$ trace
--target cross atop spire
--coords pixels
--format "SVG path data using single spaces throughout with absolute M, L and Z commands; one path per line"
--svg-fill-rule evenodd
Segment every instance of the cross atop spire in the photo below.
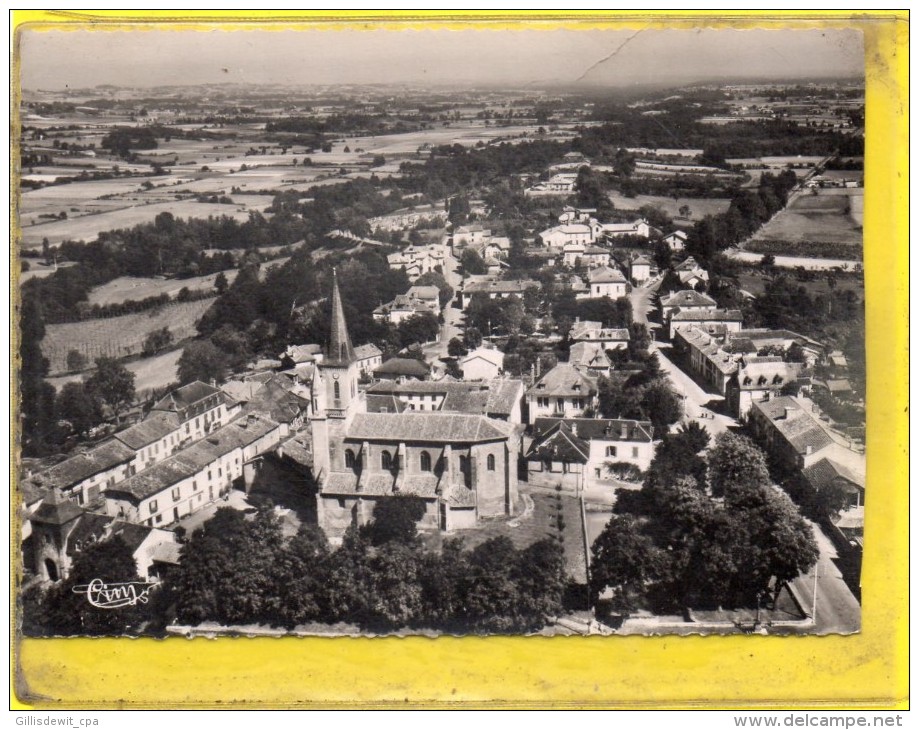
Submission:
M 347 327 L 337 279 L 337 272 L 333 267 L 332 313 L 331 332 L 328 356 L 323 364 L 347 366 L 356 360 L 354 351 Z

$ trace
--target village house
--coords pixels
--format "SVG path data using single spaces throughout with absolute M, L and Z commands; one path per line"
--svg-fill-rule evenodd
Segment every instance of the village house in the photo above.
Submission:
M 604 328 L 601 322 L 589 320 L 578 320 L 573 324 L 569 333 L 569 338 L 573 343 L 587 342 L 601 345 L 604 350 L 623 349 L 627 347 L 630 340 L 630 334 L 628 329 L 620 328 Z
M 577 173 L 558 173 L 551 176 L 548 180 L 539 182 L 532 186 L 525 189 L 524 194 L 533 197 L 549 195 L 564 195 L 572 193 L 575 189 L 577 180 Z
M 259 457 L 275 448 L 287 432 L 278 422 L 250 413 L 215 431 L 205 438 L 105 491 L 106 511 L 110 516 L 155 527 L 170 525 L 228 493 L 234 487 L 249 489 L 257 469 Z
M 694 258 L 690 256 L 678 265 L 674 267 L 674 271 L 685 289 L 695 289 L 700 285 L 707 285 L 709 278 L 708 272 L 705 269 L 698 265 Z
M 484 243 L 491 235 L 491 231 L 478 224 L 469 224 L 471 225 L 457 227 L 453 234 L 453 246 L 456 248 L 461 248 L 469 246 L 478 246 Z
M 515 379 L 499 379 L 477 382 L 455 381 L 447 378 L 437 381 L 408 381 L 401 383 L 390 381 L 379 381 L 366 389 L 366 411 L 376 413 L 431 412 L 451 412 L 481 415 L 516 424 L 522 423 L 523 381 Z
M 504 353 L 499 350 L 485 347 L 480 347 L 471 351 L 458 362 L 463 375 L 463 380 L 493 380 L 503 373 Z
M 526 393 L 528 411 L 527 424 L 533 424 L 538 417 L 563 417 L 568 418 L 581 416 L 585 410 L 596 409 L 598 402 L 597 380 L 583 373 L 570 363 L 560 363 L 542 376 Z
M 338 541 L 349 526 L 366 524 L 379 501 L 402 495 L 420 496 L 426 509 L 419 526 L 449 530 L 473 527 L 481 518 L 513 515 L 517 499 L 516 465 L 520 446 L 519 426 L 484 415 L 439 411 L 367 412 L 368 398 L 357 390 L 357 369 L 336 279 L 333 284 L 331 342 L 329 355 L 319 368 L 313 383 L 312 450 L 313 474 L 318 483 L 317 507 L 319 524 L 333 542 Z
M 157 562 L 176 562 L 177 552 L 168 549 L 177 545 L 175 534 L 171 531 L 133 524 L 82 509 L 55 489 L 50 491 L 30 517 L 33 532 L 23 547 L 24 568 L 43 580 L 54 582 L 68 578 L 73 562 L 83 550 L 92 544 L 117 537 L 124 541 L 134 558 L 138 574 L 142 579 L 154 579 L 158 575 Z
M 625 223 L 607 223 L 601 224 L 602 234 L 609 239 L 626 236 L 635 236 L 645 238 L 649 238 L 651 230 L 650 226 L 646 220 L 639 219 L 634 221 Z
M 579 491 L 593 487 L 614 487 L 613 475 L 607 466 L 611 464 L 629 464 L 644 472 L 650 467 L 654 451 L 653 428 L 650 422 L 618 419 L 563 418 L 537 418 L 534 425 L 533 441 L 526 455 L 528 481 L 535 483 L 561 484 L 563 488 Z
M 414 281 L 424 274 L 438 270 L 444 271 L 447 254 L 443 245 L 439 244 L 433 244 L 426 246 L 417 246 L 411 245 L 401 251 L 387 256 L 387 260 L 391 269 L 404 269 L 410 281 Z
M 660 297 L 660 304 L 663 323 L 669 327 L 670 318 L 676 311 L 697 311 L 712 310 L 717 308 L 717 302 L 709 295 L 688 289 L 670 293 Z
M 798 393 L 802 385 L 800 381 L 804 367 L 802 363 L 788 362 L 777 356 L 743 356 L 738 360 L 736 372 L 728 380 L 725 396 L 729 411 L 739 417 L 746 415 L 754 402 L 761 401 L 784 394 Z
M 685 246 L 688 236 L 683 230 L 677 230 L 662 238 L 662 240 L 672 252 L 679 252 L 685 249 Z
M 576 342 L 570 346 L 569 363 L 579 370 L 593 377 L 610 374 L 611 364 L 604 347 L 600 344 L 589 342 Z
M 834 442 L 813 415 L 814 405 L 807 399 L 788 396 L 781 396 L 764 401 L 754 401 L 749 411 L 749 424 L 757 440 L 789 469 L 805 469 L 832 454 Z
M 321 346 L 317 344 L 306 344 L 302 345 L 289 345 L 280 357 L 281 367 L 285 369 L 289 369 L 305 363 L 314 363 L 322 360 L 323 355 Z
M 550 228 L 541 232 L 538 237 L 544 247 L 563 249 L 567 246 L 575 244 L 588 245 L 592 244 L 594 240 L 594 233 L 590 225 L 581 223 L 569 223 Z
M 375 344 L 367 344 L 354 347 L 357 368 L 363 377 L 370 377 L 376 368 L 382 364 L 382 352 Z
M 629 266 L 630 278 L 634 284 L 641 286 L 651 278 L 651 270 L 652 264 L 650 260 L 643 256 L 639 256 L 630 262 Z
M 610 252 L 606 249 L 596 246 L 586 245 L 579 243 L 565 244 L 563 251 L 563 261 L 565 265 L 571 268 L 586 268 L 605 267 L 609 265 L 610 259 Z
M 373 311 L 373 316 L 376 321 L 389 323 L 395 326 L 412 317 L 429 313 L 436 316 L 440 315 L 439 289 L 435 286 L 412 286 L 405 294 L 397 295 L 393 301 L 378 307 Z
M 430 376 L 430 367 L 425 363 L 413 358 L 403 358 L 395 357 L 387 360 L 377 367 L 373 372 L 373 378 L 384 380 L 393 380 L 401 382 L 408 380 L 427 380 Z
M 588 283 L 586 296 L 576 292 L 576 298 L 598 298 L 607 297 L 614 299 L 627 296 L 629 292 L 629 285 L 622 273 L 617 269 L 610 268 L 607 264 L 588 271 L 587 278 Z
M 496 280 L 489 278 L 480 278 L 474 279 L 470 277 L 464 284 L 458 295 L 460 306 L 463 310 L 468 308 L 473 296 L 478 295 L 486 296 L 490 299 L 501 299 L 513 296 L 522 298 L 528 289 L 538 289 L 540 286 L 539 282 L 531 280 Z
M 680 330 L 695 326 L 704 328 L 711 324 L 718 324 L 723 326 L 725 332 L 737 332 L 741 330 L 743 322 L 743 316 L 741 310 L 729 310 L 716 308 L 699 310 L 691 309 L 681 310 L 673 313 L 669 320 L 669 339 L 673 339 L 676 333 Z

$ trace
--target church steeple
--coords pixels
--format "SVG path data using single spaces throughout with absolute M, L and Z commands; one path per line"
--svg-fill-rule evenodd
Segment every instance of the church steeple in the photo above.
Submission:
M 337 273 L 333 268 L 332 313 L 331 332 L 328 356 L 323 364 L 334 366 L 347 366 L 353 363 L 356 359 L 353 347 L 347 327 L 337 279 Z

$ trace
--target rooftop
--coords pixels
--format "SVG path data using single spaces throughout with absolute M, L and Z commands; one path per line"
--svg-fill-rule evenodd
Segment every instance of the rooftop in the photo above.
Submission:
M 375 369 L 373 374 L 380 375 L 403 375 L 424 378 L 428 377 L 430 371 L 428 366 L 424 363 L 418 360 L 411 358 L 390 358 Z
M 404 412 L 399 414 L 379 413 L 357 413 L 347 429 L 346 439 L 400 442 L 476 443 L 507 439 L 511 432 L 506 423 L 481 416 L 442 412 L 426 413 Z
M 180 428 L 181 424 L 180 419 L 177 413 L 168 411 L 158 411 L 154 410 L 142 421 L 116 434 L 113 437 L 135 451 L 137 451 L 160 440 Z
M 811 414 L 807 412 L 795 398 L 788 396 L 780 396 L 769 400 L 753 403 L 753 409 L 759 411 L 768 419 L 784 438 L 799 454 L 814 453 L 833 444 L 832 440 L 819 423 Z
M 558 397 L 585 397 L 595 395 L 597 391 L 596 381 L 582 373 L 570 363 L 560 363 L 549 371 L 532 387 L 527 392 L 527 396 Z

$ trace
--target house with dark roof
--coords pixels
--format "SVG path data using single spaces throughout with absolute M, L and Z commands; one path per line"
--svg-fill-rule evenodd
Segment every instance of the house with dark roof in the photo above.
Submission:
M 790 469 L 805 469 L 813 465 L 829 454 L 834 442 L 813 414 L 815 410 L 814 404 L 807 399 L 788 396 L 782 396 L 763 401 L 753 401 L 749 413 L 749 424 L 757 440 L 770 451 Z
M 588 343 L 601 345 L 604 350 L 623 349 L 627 347 L 630 340 L 629 330 L 624 328 L 611 328 L 603 327 L 601 322 L 589 320 L 578 320 L 572 326 L 569 332 L 569 340 L 575 343 Z
M 402 358 L 394 357 L 384 362 L 373 371 L 374 378 L 380 379 L 401 381 L 410 380 L 427 380 L 430 376 L 430 367 L 425 363 L 413 358 Z
M 865 482 L 864 478 L 845 466 L 830 458 L 823 458 L 802 470 L 803 477 L 816 492 L 832 487 L 841 488 L 849 497 L 849 508 L 858 508 L 864 506 L 865 490 Z
M 443 379 L 439 381 L 407 381 L 403 383 L 381 380 L 368 387 L 365 393 L 367 411 L 377 413 L 430 412 L 452 412 L 483 415 L 517 424 L 521 424 L 521 406 L 524 388 L 523 382 L 516 379 L 499 379 L 477 382 L 456 381 Z
M 513 296 L 522 298 L 528 289 L 536 289 L 540 288 L 540 283 L 532 280 L 497 280 L 490 277 L 469 277 L 464 283 L 463 287 L 458 293 L 460 307 L 465 310 L 469 305 L 474 296 L 484 296 L 490 299 L 503 299 Z
M 616 463 L 631 464 L 643 471 L 649 468 L 654 452 L 653 428 L 650 422 L 621 419 L 559 418 L 537 418 L 534 424 L 532 443 L 526 455 L 528 479 L 532 483 L 560 484 L 564 487 L 580 491 L 586 487 L 613 486 L 613 477 L 606 465 Z
M 796 386 L 805 368 L 802 363 L 788 362 L 777 356 L 743 356 L 738 361 L 738 368 L 729 380 L 726 389 L 726 401 L 731 412 L 738 416 L 745 416 L 754 402 L 761 401 L 783 394 L 788 394 L 792 389 L 796 395 L 800 388 Z
M 740 310 L 734 310 L 715 308 L 711 309 L 681 309 L 672 313 L 669 320 L 669 338 L 673 339 L 677 331 L 693 326 L 700 325 L 704 326 L 710 323 L 722 324 L 726 332 L 738 332 L 742 328 L 743 316 Z
M 711 297 L 695 290 L 687 289 L 666 294 L 660 298 L 661 313 L 664 324 L 669 326 L 671 316 L 678 311 L 700 311 L 716 309 L 718 303 Z
M 595 409 L 598 404 L 598 392 L 596 380 L 569 363 L 560 363 L 542 376 L 526 393 L 526 400 L 528 408 L 527 423 L 532 424 L 539 417 L 563 417 L 570 418 L 581 416 L 586 409 Z
M 688 236 L 683 230 L 677 230 L 672 233 L 665 236 L 662 240 L 672 252 L 682 251 L 685 247 Z

